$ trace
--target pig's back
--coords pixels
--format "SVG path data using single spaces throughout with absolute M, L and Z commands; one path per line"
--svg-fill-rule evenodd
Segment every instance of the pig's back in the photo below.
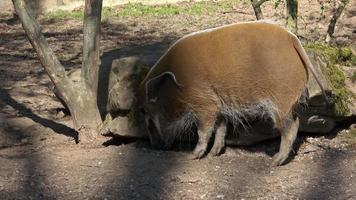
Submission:
M 300 96 L 307 80 L 307 72 L 302 61 L 294 47 L 293 42 L 288 32 L 276 25 L 264 23 L 247 23 L 243 24 L 236 24 L 212 30 L 191 35 L 180 40 L 171 48 L 155 67 L 156 68 L 150 75 L 154 77 L 164 71 L 170 71 L 174 73 L 178 82 L 183 85 L 183 93 L 177 96 L 177 100 L 187 102 L 193 106 L 202 107 L 221 103 L 221 101 L 228 105 L 240 106 L 252 104 L 262 100 L 271 100 L 276 105 L 283 115 L 287 113 Z M 171 95 L 178 95 L 173 90 Z

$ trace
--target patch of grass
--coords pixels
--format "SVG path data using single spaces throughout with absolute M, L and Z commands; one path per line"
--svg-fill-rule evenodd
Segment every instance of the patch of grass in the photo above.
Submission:
M 186 3 L 176 4 L 150 5 L 145 5 L 141 3 L 130 3 L 123 6 L 117 12 L 117 16 L 133 16 L 137 17 L 142 16 L 172 16 L 185 13 L 195 15 L 207 14 L 211 14 L 220 4 L 212 2 L 206 2 L 196 2 L 188 4 Z M 231 1 L 226 1 L 227 3 Z
M 117 10 L 117 16 L 132 16 L 136 17 L 141 16 L 170 16 L 174 15 L 179 14 L 181 10 L 178 6 L 170 4 L 166 4 L 157 6 L 153 6 L 145 5 L 141 3 L 128 3 L 123 6 Z
M 103 19 L 115 17 L 150 17 L 155 16 L 164 17 L 177 15 L 181 14 L 200 15 L 208 15 L 222 10 L 226 12 L 231 11 L 236 3 L 236 0 L 224 0 L 216 2 L 209 1 L 205 1 L 189 3 L 168 4 L 156 5 L 145 5 L 141 3 L 129 3 L 121 6 L 115 7 L 104 7 L 102 11 L 102 17 Z M 76 19 L 81 20 L 84 16 L 84 12 L 82 7 L 78 9 L 73 11 L 69 11 L 59 10 L 47 13 L 41 16 L 41 19 L 48 22 L 54 22 L 62 20 L 71 19 Z
M 103 7 L 102 12 L 102 19 L 111 18 L 111 17 L 115 17 L 116 13 L 116 8 L 112 7 Z
M 75 19 L 82 20 L 84 17 L 84 13 L 83 9 L 76 9 L 78 10 L 68 11 L 62 10 L 58 10 L 51 12 L 49 12 L 41 16 L 40 15 L 40 20 L 52 23 L 62 20 L 71 19 Z
M 217 4 L 213 4 L 210 2 L 195 2 L 197 3 L 193 3 L 190 7 L 186 8 L 187 12 L 191 14 L 199 15 L 204 14 L 212 14 L 216 9 Z
M 315 44 L 314 43 L 305 45 L 305 48 L 315 52 L 322 56 L 327 65 L 325 69 L 323 69 L 332 88 L 334 95 L 332 99 L 335 104 L 335 114 L 338 116 L 342 116 L 346 115 L 349 111 L 348 105 L 353 95 L 352 92 L 347 89 L 345 83 L 345 77 L 343 73 L 339 68 L 339 65 L 345 65 L 350 66 L 354 65 L 355 55 L 353 55 L 350 48 L 346 47 L 341 48 L 329 46 L 321 44 Z

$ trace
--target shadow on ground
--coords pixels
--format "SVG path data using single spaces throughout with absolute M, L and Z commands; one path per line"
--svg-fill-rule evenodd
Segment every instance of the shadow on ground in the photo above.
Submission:
M 12 98 L 6 90 L 2 89 L 0 89 L 0 100 L 6 104 L 10 106 L 18 112 L 19 116 L 27 117 L 31 119 L 35 122 L 40 124 L 45 127 L 51 128 L 54 132 L 73 138 L 77 143 L 78 141 L 78 133 L 73 129 L 65 125 L 58 123 L 54 121 L 43 118 L 35 114 L 29 109 Z
M 301 194 L 302 199 L 352 199 L 353 197 L 349 196 L 349 191 L 347 191 L 352 184 L 352 177 L 347 177 L 348 172 L 350 166 L 343 166 L 345 161 L 353 159 L 353 155 L 343 151 L 336 149 L 326 149 L 322 156 L 323 158 L 322 162 L 318 162 L 317 168 L 311 169 L 313 171 L 309 178 L 308 176 L 309 182 L 306 187 L 305 193 Z

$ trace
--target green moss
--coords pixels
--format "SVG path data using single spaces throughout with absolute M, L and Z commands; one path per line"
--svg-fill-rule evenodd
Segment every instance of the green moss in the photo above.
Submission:
M 344 64 L 344 65 L 349 66 L 355 66 L 356 64 L 356 55 L 353 54 L 351 48 L 347 47 L 341 47 L 343 48 L 339 48 L 338 56 L 338 60 Z
M 141 65 L 141 66 L 138 67 L 138 72 L 128 78 L 131 80 L 132 80 L 132 86 L 134 89 L 134 91 L 138 91 L 138 88 L 140 84 L 145 77 L 149 70 L 149 67 Z M 136 125 L 139 123 L 139 113 L 137 101 L 135 102 L 134 102 L 127 116 L 130 123 L 135 126 Z
M 352 52 L 350 48 L 343 47 L 339 49 L 339 54 L 341 59 L 346 60 L 350 59 L 352 55 Z
M 334 94 L 332 100 L 335 104 L 335 115 L 342 116 L 346 115 L 349 111 L 348 105 L 353 95 L 346 87 L 345 82 L 345 77 L 342 71 L 339 69 L 339 65 L 345 65 L 352 66 L 355 55 L 353 55 L 351 49 L 347 47 L 340 48 L 336 47 L 328 46 L 321 44 L 308 44 L 304 46 L 308 50 L 313 51 L 317 53 L 322 56 L 327 65 L 325 69 L 323 69 L 332 88 Z
M 138 105 L 137 107 L 136 102 L 132 107 L 132 108 L 129 113 L 128 113 L 126 117 L 128 118 L 128 120 L 132 126 L 137 126 L 139 122 L 139 114 Z
M 356 72 L 354 71 L 351 77 L 351 80 L 353 83 L 356 82 Z
M 346 142 L 351 145 L 351 146 L 356 147 L 356 129 L 350 129 L 348 130 L 341 135 L 342 136 L 341 139 L 345 142 Z

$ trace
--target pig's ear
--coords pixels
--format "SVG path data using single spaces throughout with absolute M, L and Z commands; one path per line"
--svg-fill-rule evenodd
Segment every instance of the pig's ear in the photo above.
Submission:
M 146 92 L 146 102 L 148 102 L 155 103 L 157 100 L 160 87 L 164 82 L 168 80 L 172 80 L 179 88 L 183 86 L 177 82 L 175 75 L 171 72 L 165 72 L 147 81 L 145 86 Z

